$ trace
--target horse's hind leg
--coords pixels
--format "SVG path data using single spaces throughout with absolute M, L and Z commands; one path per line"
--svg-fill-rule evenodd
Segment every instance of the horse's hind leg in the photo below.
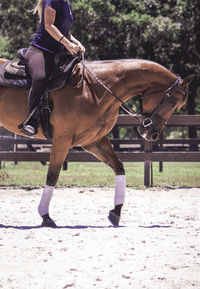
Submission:
M 50 156 L 50 160 L 47 177 L 46 185 L 44 188 L 40 202 L 38 209 L 38 211 L 40 215 L 43 219 L 42 226 L 49 227 L 56 227 L 56 225 L 49 215 L 49 207 L 51 199 L 53 194 L 54 188 L 57 182 L 60 172 L 63 163 L 65 159 L 68 152 L 70 146 L 66 139 L 62 138 L 57 138 L 53 140 L 52 145 Z
M 125 172 L 123 164 L 118 158 L 113 150 L 109 140 L 105 137 L 103 137 L 100 141 L 94 144 L 90 145 L 84 147 L 85 150 L 91 153 L 97 157 L 100 160 L 112 168 L 116 176 L 115 177 L 115 190 L 114 205 L 114 209 L 109 212 L 109 216 L 108 217 L 110 221 L 114 226 L 118 226 L 120 221 L 121 209 L 125 200 L 125 193 L 126 183 Z

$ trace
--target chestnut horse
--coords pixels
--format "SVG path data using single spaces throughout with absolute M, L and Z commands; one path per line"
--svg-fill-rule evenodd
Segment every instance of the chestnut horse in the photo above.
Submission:
M 50 99 L 53 104 L 53 109 L 50 120 L 53 127 L 53 135 L 48 172 L 46 182 L 38 209 L 40 215 L 43 219 L 42 226 L 56 227 L 56 225 L 49 215 L 49 204 L 63 163 L 70 148 L 76 146 L 81 146 L 85 150 L 96 156 L 99 160 L 110 166 L 113 170 L 115 174 L 114 208 L 109 213 L 109 219 L 113 225 L 118 225 L 120 219 L 121 211 L 125 198 L 125 188 L 126 184 L 124 167 L 122 163 L 115 154 L 111 145 L 106 136 L 111 130 L 116 122 L 121 103 L 119 99 L 124 102 L 136 95 L 143 95 L 143 109 L 139 129 L 140 134 L 148 140 L 156 140 L 168 119 L 177 108 L 180 109 L 187 100 L 188 92 L 188 86 L 192 79 L 191 75 L 182 80 L 162 66 L 154 62 L 145 60 L 128 59 L 126 60 L 97 61 L 85 62 L 87 67 L 94 75 L 85 70 L 83 81 L 81 87 L 73 87 L 67 82 L 64 87 L 49 94 Z M 0 124 L 9 130 L 17 134 L 22 134 L 18 129 L 18 125 L 25 119 L 28 107 L 27 105 L 28 91 L 24 89 L 17 89 L 4 86 L 0 86 Z M 40 128 L 35 138 L 45 138 Z M 113 95 L 101 85 L 98 79 L 112 91 Z M 6 60 L 1 59 L 0 63 L 4 63 Z M 112 96 L 116 94 L 118 98 Z M 144 116 L 144 122 L 141 120 Z

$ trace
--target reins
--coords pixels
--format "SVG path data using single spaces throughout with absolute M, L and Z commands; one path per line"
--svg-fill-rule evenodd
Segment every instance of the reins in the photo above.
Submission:
M 150 95 L 159 93 L 166 92 L 166 93 L 162 100 L 161 100 L 159 104 L 150 115 L 149 117 L 146 117 L 136 112 L 127 106 L 124 101 L 123 101 L 112 91 L 98 78 L 91 72 L 84 62 L 85 61 L 84 57 L 84 53 L 82 56 L 82 60 L 80 61 L 83 66 L 83 68 L 87 70 L 90 75 L 107 91 L 120 102 L 121 102 L 121 109 L 125 112 L 133 117 L 145 128 L 150 127 L 153 123 L 153 118 L 157 117 L 158 118 L 166 125 L 166 121 L 164 120 L 157 114 L 160 109 L 166 100 L 171 97 L 171 92 L 175 89 L 179 90 L 182 94 L 186 95 L 186 92 L 180 88 L 179 87 L 179 83 L 183 80 L 179 76 L 172 85 L 168 88 L 164 90 L 155 91 L 149 94 Z M 83 80 L 84 75 L 84 71 L 83 70 L 82 79 Z
M 127 106 L 124 101 L 123 101 L 107 87 L 102 81 L 93 74 L 85 64 L 84 61 L 84 56 L 82 56 L 81 64 L 83 65 L 84 69 L 86 69 L 91 76 L 106 90 L 114 97 L 120 102 L 121 102 L 121 109 L 125 112 L 138 120 L 141 124 L 143 123 L 143 119 L 142 115 L 136 112 Z M 83 79 L 84 72 L 83 71 L 82 78 Z

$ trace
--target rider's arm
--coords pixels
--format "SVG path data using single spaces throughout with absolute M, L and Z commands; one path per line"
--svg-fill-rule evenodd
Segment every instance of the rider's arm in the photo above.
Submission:
M 56 11 L 52 8 L 48 6 L 45 8 L 44 15 L 44 22 L 46 31 L 56 40 L 63 44 L 69 52 L 73 54 L 77 54 L 80 49 L 78 45 L 74 42 L 71 41 L 65 37 L 63 37 L 62 33 L 58 30 L 56 26 L 54 25 L 56 17 Z

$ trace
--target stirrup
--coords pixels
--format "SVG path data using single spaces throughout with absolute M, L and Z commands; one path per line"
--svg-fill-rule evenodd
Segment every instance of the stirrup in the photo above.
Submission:
M 35 136 L 33 135 L 37 134 L 38 130 L 38 122 L 35 126 L 34 123 L 32 126 L 31 122 L 29 125 L 29 121 L 31 121 L 31 119 L 35 112 L 37 108 L 36 106 L 28 115 L 26 118 L 18 127 L 19 130 L 26 135 L 31 136 Z M 30 131 L 28 127 L 28 126 L 30 126 Z M 26 128 L 27 125 L 28 131 Z
M 20 130 L 24 128 L 35 112 L 37 108 L 37 105 L 28 115 L 24 121 L 18 126 L 18 130 L 19 128 Z
M 20 129 L 22 133 L 23 133 L 28 136 L 32 136 L 36 135 L 37 131 L 38 130 L 34 128 L 34 127 L 30 125 L 26 125 L 24 126 Z

